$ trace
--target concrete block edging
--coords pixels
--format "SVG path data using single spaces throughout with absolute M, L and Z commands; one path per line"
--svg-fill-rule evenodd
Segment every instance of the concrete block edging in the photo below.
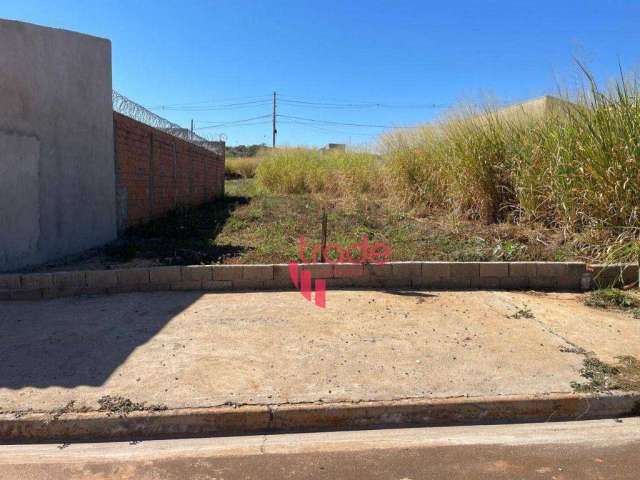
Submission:
M 631 264 L 607 266 L 573 262 L 392 262 L 382 265 L 366 264 L 298 264 L 298 271 L 311 271 L 312 279 L 325 279 L 328 289 L 351 288 L 402 288 L 454 290 L 458 289 L 553 290 L 583 291 L 608 285 L 628 284 L 638 279 L 638 266 Z M 64 272 L 0 274 L 0 300 L 32 300 L 89 294 L 104 294 L 149 291 L 193 290 L 198 291 L 250 291 L 295 290 L 290 277 L 288 264 L 239 265 L 227 265 L 162 266 L 143 268 L 99 270 L 81 270 Z

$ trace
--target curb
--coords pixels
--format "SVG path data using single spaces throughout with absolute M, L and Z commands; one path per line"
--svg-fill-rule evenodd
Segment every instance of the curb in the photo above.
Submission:
M 298 272 L 308 271 L 313 280 L 324 279 L 327 289 L 350 288 L 400 288 L 458 290 L 482 289 L 525 290 L 558 290 L 583 291 L 594 287 L 594 271 L 603 280 L 612 275 L 606 267 L 576 262 L 391 262 L 382 264 L 334 264 L 328 263 L 298 264 Z M 294 290 L 288 264 L 262 265 L 200 265 L 101 270 L 83 270 L 63 272 L 0 275 L 0 300 L 33 300 L 90 294 L 107 294 L 158 291 L 245 291 Z M 623 268 L 626 276 L 637 276 L 638 265 L 630 265 Z
M 111 441 L 176 437 L 273 433 L 294 433 L 318 431 L 465 425 L 475 424 L 541 422 L 614 418 L 640 415 L 640 393 L 600 396 L 557 394 L 530 396 L 466 397 L 448 399 L 422 399 L 387 401 L 369 401 L 353 403 L 312 403 L 176 409 L 153 412 L 135 412 L 121 417 L 100 412 L 82 413 L 66 413 L 54 418 L 47 414 L 30 413 L 17 418 L 9 414 L 0 414 L 0 443 L 59 441 Z

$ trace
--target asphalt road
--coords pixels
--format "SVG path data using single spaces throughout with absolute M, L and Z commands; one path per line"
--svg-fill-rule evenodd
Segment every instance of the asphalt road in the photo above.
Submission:
M 555 423 L 387 430 L 150 441 L 135 443 L 105 443 L 58 445 L 0 445 L 0 479 L 134 479 L 138 480 L 207 479 L 225 480 L 246 479 L 387 479 L 402 480 L 433 479 L 638 479 L 640 474 L 640 418 L 627 419 Z

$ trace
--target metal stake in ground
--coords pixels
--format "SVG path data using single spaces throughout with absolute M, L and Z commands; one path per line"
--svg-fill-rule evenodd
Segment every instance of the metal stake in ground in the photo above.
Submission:
M 327 240 L 327 215 L 326 208 L 323 208 L 322 213 L 322 221 L 321 244 L 321 248 L 320 259 L 321 263 L 326 263 L 325 252 Z

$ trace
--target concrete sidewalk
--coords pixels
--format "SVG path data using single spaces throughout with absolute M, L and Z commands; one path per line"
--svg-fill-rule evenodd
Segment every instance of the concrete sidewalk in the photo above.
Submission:
M 579 373 L 584 356 L 576 351 L 587 350 L 606 362 L 619 355 L 640 356 L 640 321 L 620 312 L 596 310 L 582 305 L 582 294 L 541 294 L 488 291 L 458 292 L 416 292 L 330 291 L 326 309 L 316 308 L 295 292 L 203 294 L 185 292 L 133 294 L 0 304 L 0 323 L 3 351 L 0 367 L 0 407 L 3 412 L 50 412 L 74 402 L 73 409 L 96 410 L 100 397 L 117 395 L 139 402 L 162 405 L 170 409 L 240 404 L 279 404 L 309 402 L 349 402 L 468 396 L 525 395 L 571 392 L 570 382 L 581 380 Z M 513 318 L 514 311 L 527 305 L 535 318 Z

